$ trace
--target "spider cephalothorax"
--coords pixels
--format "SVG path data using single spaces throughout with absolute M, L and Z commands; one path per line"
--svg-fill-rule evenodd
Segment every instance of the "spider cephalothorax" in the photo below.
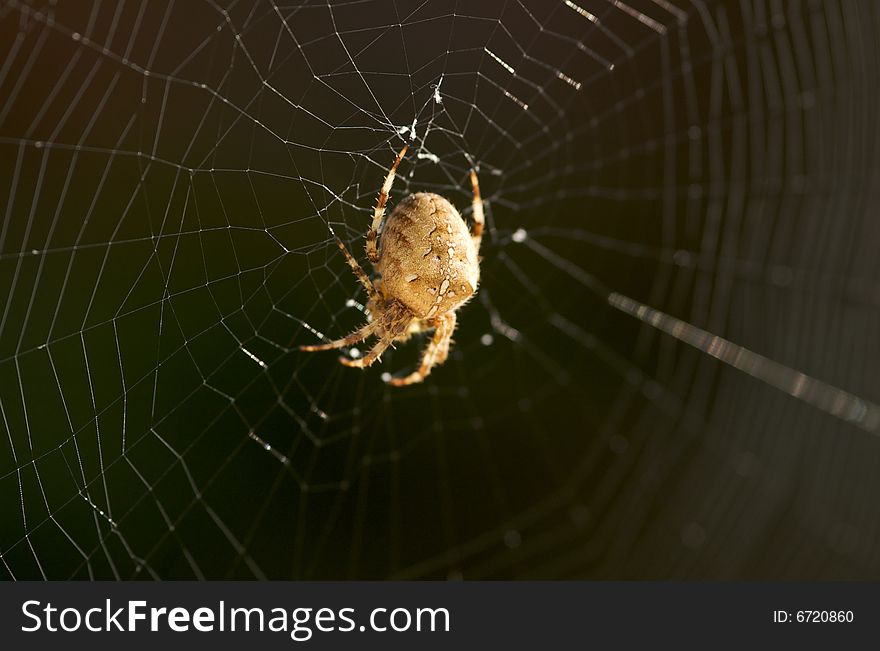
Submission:
M 383 225 L 385 206 L 399 164 L 407 150 L 406 145 L 399 153 L 390 169 L 380 192 L 371 227 L 367 232 L 366 254 L 379 276 L 375 282 L 371 280 L 338 238 L 337 243 L 355 274 L 368 293 L 369 322 L 348 336 L 325 344 L 302 346 L 300 350 L 313 351 L 342 348 L 375 336 L 379 340 L 365 356 L 357 359 L 339 358 L 344 365 L 361 368 L 371 366 L 394 341 L 406 341 L 414 332 L 435 331 L 417 370 L 402 378 L 392 378 L 389 383 L 400 386 L 422 381 L 434 366 L 446 360 L 456 322 L 456 312 L 477 290 L 479 278 L 479 250 L 484 221 L 482 203 L 475 171 L 470 172 L 473 194 L 473 225 L 469 231 L 459 212 L 448 200 L 436 194 L 419 192 L 408 196 L 398 204 Z

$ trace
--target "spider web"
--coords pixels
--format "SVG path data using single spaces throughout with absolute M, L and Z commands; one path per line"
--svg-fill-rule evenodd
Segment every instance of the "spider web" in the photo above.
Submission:
M 131 3 L 3 2 L 0 6 L 0 429 L 0 573 L 9 578 L 719 578 L 848 578 L 878 575 L 877 465 L 880 458 L 877 219 L 878 11 L 872 3 L 648 0 L 267 3 L 138 1 Z M 481 290 L 461 312 L 451 358 L 421 385 L 393 389 L 382 379 L 414 368 L 425 339 L 402 344 L 365 372 L 341 367 L 333 353 L 300 353 L 296 347 L 347 333 L 364 321 L 364 295 L 332 240 L 336 233 L 364 264 L 363 240 L 380 183 L 401 144 L 409 143 L 389 204 L 414 190 L 438 191 L 470 217 L 468 171 L 477 168 L 486 204 Z

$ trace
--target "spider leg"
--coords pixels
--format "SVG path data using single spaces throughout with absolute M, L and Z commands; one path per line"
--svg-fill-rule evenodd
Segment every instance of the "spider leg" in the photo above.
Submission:
M 345 366 L 357 368 L 365 368 L 371 366 L 394 341 L 394 335 L 390 333 L 386 333 L 373 347 L 366 356 L 355 359 L 351 359 L 344 357 L 340 357 L 339 360 Z
M 451 339 L 456 323 L 456 314 L 452 312 L 437 320 L 434 334 L 423 355 L 419 369 L 401 378 L 393 378 L 388 382 L 394 386 L 403 386 L 423 381 L 435 365 L 444 362 L 448 354 Z
M 388 173 L 379 194 L 371 226 L 366 235 L 366 251 L 368 258 L 372 263 L 376 263 L 378 259 L 377 244 L 378 232 L 385 211 L 385 207 L 394 178 L 398 167 L 403 157 L 409 148 L 406 145 L 400 151 Z
M 470 177 L 473 189 L 473 224 L 471 228 L 471 236 L 478 254 L 480 248 L 482 235 L 485 221 L 482 201 L 476 172 L 472 169 L 470 173 Z
M 348 336 L 323 344 L 315 345 L 304 345 L 299 347 L 299 350 L 314 352 L 341 348 L 364 340 L 374 333 L 378 324 L 375 322 L 371 322 L 348 335 Z
M 452 341 L 451 336 L 454 330 L 456 318 L 455 313 L 451 313 L 451 322 L 449 336 L 445 337 L 438 347 L 437 355 L 435 361 L 435 365 L 442 365 L 447 359 Z
M 345 256 L 348 263 L 355 275 L 366 290 L 371 299 L 376 299 L 378 294 L 372 282 L 354 257 L 350 254 L 342 241 L 336 236 L 336 243 L 342 251 Z

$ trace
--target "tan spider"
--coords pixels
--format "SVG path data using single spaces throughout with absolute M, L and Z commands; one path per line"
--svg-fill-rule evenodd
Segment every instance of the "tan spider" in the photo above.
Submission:
M 472 169 L 470 176 L 473 192 L 473 224 L 469 232 L 458 210 L 446 199 L 436 194 L 419 192 L 408 196 L 397 205 L 383 225 L 385 207 L 398 165 L 408 149 L 405 145 L 397 156 L 380 191 L 371 226 L 366 235 L 366 254 L 380 278 L 373 282 L 337 237 L 337 243 L 355 274 L 368 293 L 368 323 L 347 336 L 325 344 L 301 346 L 302 351 L 317 351 L 342 348 L 375 336 L 379 340 L 366 355 L 358 359 L 340 358 L 340 362 L 347 366 L 365 368 L 374 363 L 389 346 L 398 341 L 406 341 L 414 333 L 433 330 L 434 334 L 423 355 L 419 369 L 406 376 L 389 380 L 392 385 L 399 386 L 421 382 L 435 365 L 442 364 L 447 358 L 456 321 L 456 312 L 476 291 L 479 279 L 479 251 L 484 223 L 483 207 L 476 174 Z M 378 252 L 376 244 L 381 230 Z

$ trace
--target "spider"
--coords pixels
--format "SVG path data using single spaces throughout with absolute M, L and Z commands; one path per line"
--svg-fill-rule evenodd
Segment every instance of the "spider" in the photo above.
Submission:
M 373 282 L 337 236 L 336 242 L 354 273 L 368 293 L 368 323 L 347 336 L 324 344 L 300 346 L 302 351 L 319 351 L 342 348 L 375 336 L 379 340 L 366 355 L 357 359 L 341 357 L 339 361 L 346 366 L 365 368 L 376 362 L 390 345 L 410 339 L 411 334 L 433 330 L 433 336 L 423 354 L 419 368 L 408 375 L 388 380 L 393 386 L 403 386 L 423 381 L 433 368 L 447 359 L 456 320 L 456 311 L 470 299 L 477 289 L 480 271 L 478 255 L 484 223 L 483 207 L 476 173 L 471 169 L 470 178 L 473 190 L 473 224 L 469 232 L 457 209 L 446 199 L 434 193 L 417 192 L 408 196 L 397 205 L 383 224 L 386 203 L 398 167 L 408 148 L 404 146 L 398 154 L 380 190 L 371 225 L 366 234 L 366 254 L 378 276 Z

